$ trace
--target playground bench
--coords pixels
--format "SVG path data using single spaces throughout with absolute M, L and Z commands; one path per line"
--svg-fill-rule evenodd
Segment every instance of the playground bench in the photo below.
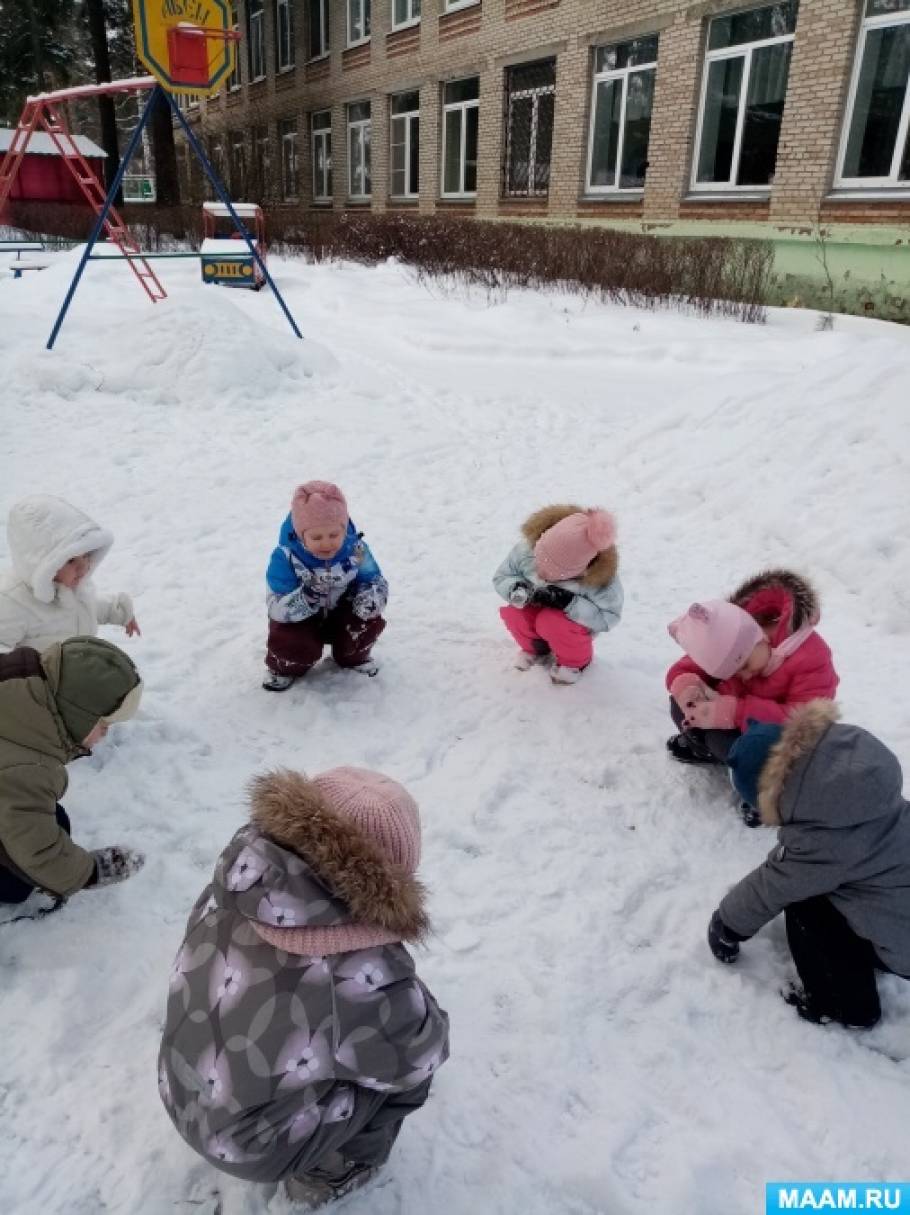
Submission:
M 15 253 L 17 261 L 21 259 L 21 253 L 45 252 L 45 247 L 43 242 L 38 242 L 11 240 L 0 240 L 0 253 Z
M 13 279 L 21 278 L 23 273 L 27 271 L 39 271 L 47 268 L 49 263 L 25 262 L 18 259 L 10 265 L 13 274 Z

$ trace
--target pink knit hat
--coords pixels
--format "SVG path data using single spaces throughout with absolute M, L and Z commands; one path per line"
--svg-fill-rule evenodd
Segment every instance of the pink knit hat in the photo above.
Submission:
M 311 481 L 300 486 L 295 490 L 291 505 L 291 514 L 292 524 L 297 536 L 302 538 L 304 532 L 313 528 L 335 526 L 346 528 L 349 519 L 347 503 L 341 490 L 334 484 L 322 481 Z
M 383 856 L 410 878 L 415 872 L 420 860 L 421 832 L 418 806 L 406 789 L 391 778 L 370 770 L 346 766 L 332 769 L 316 776 L 310 781 L 327 807 L 340 817 L 349 820 L 378 847 Z M 359 922 L 333 925 L 294 928 L 278 927 L 255 921 L 252 926 L 261 938 L 275 947 L 300 956 L 317 956 L 373 948 L 400 941 L 400 934 L 376 925 Z
M 421 846 L 421 832 L 418 806 L 406 789 L 396 781 L 384 775 L 367 769 L 345 766 L 329 770 L 312 778 L 312 782 L 330 808 L 342 817 L 348 818 L 379 847 L 386 858 L 409 874 L 413 874 L 419 865 Z
M 685 614 L 672 622 L 668 627 L 669 633 L 683 649 L 710 677 L 722 680 L 729 679 L 744 665 L 755 646 L 765 639 L 763 630 L 754 618 L 741 608 L 725 600 L 717 599 L 693 604 Z
M 596 555 L 614 546 L 616 539 L 616 527 L 614 517 L 599 508 L 570 514 L 544 532 L 537 541 L 534 550 L 537 574 L 546 582 L 558 582 L 572 579 L 581 575 Z

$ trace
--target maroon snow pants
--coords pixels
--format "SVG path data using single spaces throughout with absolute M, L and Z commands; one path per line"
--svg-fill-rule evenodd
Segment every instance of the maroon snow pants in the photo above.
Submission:
M 349 600 L 342 600 L 335 609 L 327 614 L 321 612 L 299 623 L 281 623 L 270 620 L 266 660 L 266 667 L 274 673 L 295 677 L 303 676 L 322 657 L 324 646 L 330 646 L 333 658 L 339 667 L 351 667 L 368 660 L 373 645 L 387 624 L 381 617 L 364 621 L 354 614 Z

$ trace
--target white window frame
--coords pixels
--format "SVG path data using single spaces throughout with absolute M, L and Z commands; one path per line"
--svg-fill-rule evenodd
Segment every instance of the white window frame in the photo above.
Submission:
M 371 24 L 371 0 L 345 0 L 346 18 L 346 33 L 347 39 L 346 44 L 348 48 L 365 44 L 371 40 L 370 28 Z M 353 33 L 354 23 L 354 10 L 356 6 L 359 10 L 359 19 L 361 27 L 361 33 L 355 37 Z
M 246 192 L 247 180 L 247 174 L 245 140 L 242 132 L 232 132 L 229 157 L 229 177 L 232 190 L 234 186 L 234 179 L 236 175 L 241 198 Z
M 318 181 L 318 158 L 316 152 L 317 144 L 327 142 L 328 146 L 327 151 L 323 151 L 323 160 L 328 163 L 328 173 L 333 174 L 332 155 L 332 125 L 331 110 L 314 112 L 311 116 L 310 130 L 311 134 L 313 185 L 313 202 L 327 203 L 332 201 L 333 195 L 334 181 L 332 181 L 332 189 L 327 192 L 320 192 L 320 186 L 324 188 L 327 183 Z M 316 127 L 314 122 L 326 114 L 330 117 L 328 125 Z
M 308 57 L 306 62 L 313 62 L 328 57 L 330 53 L 330 47 L 331 31 L 329 26 L 330 8 L 330 0 L 308 0 L 308 5 L 314 2 L 319 5 L 321 12 L 321 32 L 322 36 L 321 49 L 315 54 L 309 54 L 311 47 L 310 43 L 311 31 L 309 24 L 309 7 L 307 11 L 307 23 L 308 27 L 306 31 Z
M 349 104 L 346 117 L 347 123 L 347 162 L 348 198 L 352 201 L 369 201 L 372 196 L 372 166 L 371 162 L 367 171 L 367 157 L 365 153 L 367 145 L 364 135 L 367 128 L 371 128 L 372 118 L 372 106 L 370 102 L 370 116 L 364 119 L 352 120 L 351 115 L 352 106 L 363 102 Z M 353 179 L 353 142 L 355 137 L 361 141 L 361 171 L 363 179 L 359 184 L 365 186 L 367 173 L 369 170 L 370 184 L 370 192 L 355 192 L 355 183 Z M 370 138 L 370 151 L 372 141 Z
M 412 27 L 420 24 L 421 18 L 421 0 L 405 0 L 405 4 L 409 15 L 402 22 L 396 22 L 395 16 L 396 0 L 390 0 L 391 8 L 391 30 L 395 31 Z
M 620 185 L 625 138 L 625 121 L 629 82 L 631 74 L 657 70 L 657 58 L 653 61 L 599 72 L 595 68 L 592 77 L 585 186 L 586 195 L 604 195 L 621 194 L 637 196 L 643 194 L 644 186 L 624 187 Z M 619 129 L 620 133 L 617 147 L 615 184 L 611 186 L 592 185 L 593 158 L 598 86 L 615 80 L 622 80 L 622 93 Z M 600 48 L 596 47 L 594 56 Z M 602 46 L 619 44 L 609 43 Z
M 263 124 L 254 125 L 251 130 L 251 172 L 254 179 L 258 179 L 261 193 L 264 198 L 268 196 L 269 187 L 273 184 L 271 178 L 271 138 L 268 124 Z
M 255 14 L 250 7 L 248 11 L 249 51 L 250 83 L 255 83 L 266 78 L 265 20 L 265 0 Z M 254 66 L 254 57 L 258 45 L 258 64 L 261 68 L 261 72 L 257 73 Z M 258 29 L 258 44 L 257 37 L 254 33 L 254 24 Z
M 243 55 L 241 49 L 242 44 L 239 40 L 234 43 L 235 66 L 234 70 L 228 78 L 228 86 L 227 90 L 229 94 L 235 93 L 241 89 L 243 81 L 242 72 Z M 239 22 L 235 20 L 232 26 L 232 30 L 235 34 L 239 34 L 240 30 Z
M 295 41 L 294 0 L 275 0 L 275 45 L 276 69 L 279 74 L 292 70 L 295 66 Z M 281 45 L 282 9 L 284 13 L 287 32 L 287 40 L 288 58 L 286 62 L 282 62 L 281 55 Z
M 474 6 L 480 4 L 482 0 L 444 0 L 443 14 Z
M 891 165 L 891 173 L 886 177 L 875 177 L 847 178 L 843 173 L 858 86 L 868 33 L 872 30 L 910 24 L 910 10 L 863 18 L 851 80 L 838 154 L 835 184 L 838 188 L 865 190 L 886 188 L 910 191 L 910 180 L 900 180 L 898 175 L 910 128 L 910 77 L 906 85 L 902 114 L 898 129 Z
M 690 188 L 693 193 L 770 195 L 773 185 L 736 185 L 735 180 L 738 173 L 742 148 L 742 139 L 753 52 L 767 47 L 787 43 L 793 43 L 795 37 L 794 33 L 775 36 L 712 51 L 706 48 L 703 63 L 697 126 L 691 173 Z M 710 66 L 712 62 L 740 57 L 746 58 L 741 81 L 738 103 L 737 120 L 731 164 L 730 179 L 726 182 L 698 182 L 697 177 Z M 773 3 L 759 2 L 732 10 L 747 12 L 756 9 L 773 7 Z M 730 16 L 732 13 L 721 13 L 711 20 Z M 710 22 L 707 36 L 710 38 Z
M 464 187 L 466 164 L 466 140 L 467 120 L 466 111 L 473 108 L 479 110 L 479 96 L 473 100 L 445 103 L 445 89 L 447 85 L 455 84 L 462 80 L 474 79 L 474 77 L 460 77 L 443 83 L 442 117 L 440 196 L 447 199 L 475 199 L 477 194 L 476 188 L 472 191 L 466 191 Z M 447 128 L 446 114 L 453 111 L 461 111 L 459 160 L 460 164 L 460 190 L 446 192 L 445 187 L 446 151 Z M 478 146 L 479 144 L 479 125 L 478 127 Z M 478 79 L 478 95 L 479 93 L 479 76 Z
M 295 119 L 279 119 L 277 128 L 281 182 L 281 194 L 283 201 L 293 202 L 299 199 L 299 164 L 297 143 L 298 137 L 298 125 Z M 285 148 L 286 143 L 291 143 L 296 189 L 289 193 L 286 171 Z M 282 129 L 285 123 L 294 123 L 289 129 Z
M 417 123 L 418 150 L 419 143 L 420 103 L 418 94 L 418 104 L 416 109 L 396 113 L 392 112 L 391 103 L 392 97 L 389 104 L 389 130 L 390 146 L 389 150 L 390 192 L 390 197 L 398 199 L 415 199 L 419 197 L 419 181 L 417 190 L 406 189 L 403 193 L 396 194 L 392 191 L 393 169 L 393 163 L 391 150 L 393 129 L 395 122 L 403 122 L 405 127 L 404 150 L 404 166 L 406 186 L 410 185 L 409 179 L 410 175 L 411 151 L 413 123 Z

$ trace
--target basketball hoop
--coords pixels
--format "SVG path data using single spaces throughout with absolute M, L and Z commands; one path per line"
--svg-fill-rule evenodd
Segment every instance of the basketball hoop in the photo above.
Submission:
M 169 66 L 172 74 L 181 78 L 188 87 L 204 87 L 210 77 L 210 62 L 207 42 L 211 41 L 225 43 L 237 43 L 242 39 L 239 31 L 209 28 L 182 23 L 167 29 L 167 46 Z

